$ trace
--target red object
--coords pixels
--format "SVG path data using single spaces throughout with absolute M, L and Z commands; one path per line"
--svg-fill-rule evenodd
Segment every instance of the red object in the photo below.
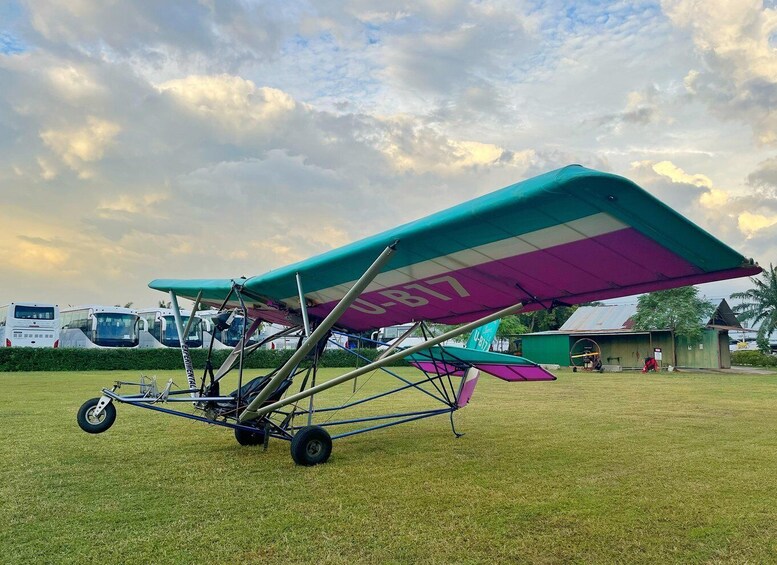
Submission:
M 55 340 L 53 347 L 54 348 L 58 348 L 59 342 L 59 340 Z
M 646 373 L 650 371 L 654 371 L 654 372 L 658 371 L 658 365 L 656 361 L 653 357 L 648 357 L 650 358 L 646 358 L 645 364 L 642 370 L 642 373 Z
M 6 347 L 11 347 L 12 345 L 11 341 L 9 340 L 11 339 L 6 339 Z

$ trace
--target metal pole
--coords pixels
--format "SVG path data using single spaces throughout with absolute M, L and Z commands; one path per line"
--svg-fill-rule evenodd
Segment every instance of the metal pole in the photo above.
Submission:
M 200 305 L 202 294 L 202 290 L 200 290 L 197 296 L 193 306 L 191 310 L 190 316 L 184 329 L 184 335 L 187 336 L 193 324 L 194 319 L 197 311 L 198 311 Z
M 296 272 L 296 279 L 300 303 L 300 308 L 302 315 L 305 334 L 306 338 L 309 338 L 311 333 L 306 301 L 300 273 Z M 308 416 L 308 426 L 312 425 L 312 418 L 314 406 L 314 396 L 311 395 L 309 399 Z M 317 353 L 314 362 L 315 364 L 312 371 L 312 377 L 311 386 L 315 386 L 317 362 L 318 362 L 318 356 Z
M 252 412 L 256 411 L 277 388 L 283 380 L 289 376 L 294 369 L 329 331 L 351 305 L 361 294 L 377 275 L 396 250 L 397 241 L 386 248 L 335 307 L 308 337 L 285 364 L 281 367 L 273 378 L 260 392 L 241 414 L 239 418 L 241 422 L 249 419 Z M 307 393 L 304 397 L 311 396 Z
M 196 381 L 190 354 L 188 348 L 185 337 L 183 334 L 184 328 L 176 295 L 172 289 L 169 293 L 176 327 L 179 337 L 179 342 L 188 384 L 190 389 L 197 389 Z M 196 391 L 189 394 L 193 397 L 197 396 Z
M 420 321 L 414 323 L 411 327 L 398 338 L 384 351 L 376 359 L 380 359 L 390 354 L 399 347 L 402 342 L 413 332 L 418 328 L 421 323 Z
M 296 280 L 297 284 L 300 303 L 300 307 L 302 315 L 306 338 L 310 336 L 310 327 L 308 314 L 307 307 L 307 303 L 304 296 L 304 291 L 302 285 L 301 277 L 299 272 L 296 273 Z
M 218 370 L 213 380 L 219 380 L 230 371 L 231 371 L 240 354 L 240 349 L 243 344 L 237 344 Z M 246 353 L 249 354 L 268 342 L 299 330 L 298 326 L 286 328 L 282 331 L 267 337 L 263 340 L 246 348 Z M 252 335 L 256 330 L 257 326 L 263 322 L 258 317 L 253 323 L 247 335 Z
M 478 326 L 517 312 L 524 306 L 519 303 L 480 319 L 440 335 L 425 342 L 401 351 L 354 370 L 309 389 L 287 397 L 282 400 L 263 407 L 244 411 L 239 418 L 240 422 L 253 418 L 257 418 L 291 403 L 296 402 L 311 395 L 328 389 L 366 373 L 390 364 L 396 361 L 462 334 L 473 330 Z

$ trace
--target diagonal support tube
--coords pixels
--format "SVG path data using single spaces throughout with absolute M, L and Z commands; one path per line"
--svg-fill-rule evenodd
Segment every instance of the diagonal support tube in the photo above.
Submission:
M 181 351 L 189 389 L 192 390 L 197 388 L 191 357 L 186 340 L 186 336 L 183 325 L 176 293 L 172 289 L 169 293 L 177 332 L 178 332 L 180 348 Z M 192 311 L 191 315 L 186 327 L 186 331 L 188 331 L 201 297 L 200 291 L 195 304 L 195 311 Z M 197 396 L 197 393 L 193 392 L 191 394 L 192 397 Z
M 296 274 L 296 280 L 298 289 L 298 293 L 300 302 L 300 308 L 302 315 L 304 328 L 306 337 L 310 336 L 311 331 L 308 314 L 307 307 L 307 303 L 305 297 L 301 279 L 301 275 L 298 271 Z
M 260 417 L 268 413 L 312 395 L 318 393 L 396 361 L 462 334 L 473 330 L 477 327 L 508 315 L 516 313 L 524 306 L 520 303 L 514 305 L 496 312 L 490 315 L 452 330 L 425 342 L 385 357 L 381 359 L 332 379 L 309 389 L 287 397 L 282 400 L 255 410 L 248 409 L 241 414 L 240 421 Z
M 378 360 L 391 354 L 397 349 L 406 338 L 420 326 L 421 321 L 416 322 L 398 338 L 384 351 L 377 357 L 377 361 Z
M 215 382 L 219 380 L 232 369 L 239 357 L 240 351 L 244 346 L 242 340 L 234 347 L 220 367 L 214 377 Z M 252 336 L 262 322 L 261 318 L 256 318 L 249 328 L 245 335 Z M 258 347 L 257 347 L 256 344 L 245 347 L 245 354 L 252 353 Z M 262 341 L 259 345 L 261 345 L 266 341 Z
M 294 369 L 328 332 L 332 327 L 379 273 L 395 251 L 398 242 L 395 242 L 384 249 L 384 250 L 335 307 L 307 338 L 286 363 L 282 366 L 271 380 L 238 417 L 240 422 L 252 419 L 252 415 L 278 387 L 282 381 L 288 377 Z

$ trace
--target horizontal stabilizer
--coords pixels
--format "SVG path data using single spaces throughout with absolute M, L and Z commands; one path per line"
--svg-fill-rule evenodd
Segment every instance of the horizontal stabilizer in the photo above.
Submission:
M 547 381 L 556 380 L 556 377 L 536 363 L 522 357 L 492 352 L 473 350 L 456 346 L 445 346 L 441 347 L 431 347 L 408 357 L 408 362 L 426 372 L 462 376 L 468 367 L 474 367 L 484 372 L 506 381 Z

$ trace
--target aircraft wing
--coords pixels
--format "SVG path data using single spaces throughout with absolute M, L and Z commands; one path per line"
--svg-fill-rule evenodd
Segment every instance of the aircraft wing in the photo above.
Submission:
M 468 322 L 521 301 L 527 310 L 574 304 L 757 274 L 762 269 L 623 177 L 572 165 L 507 187 L 421 219 L 262 275 L 239 280 L 250 313 L 270 322 L 289 324 L 299 323 L 299 304 L 296 275 L 300 275 L 310 316 L 324 318 L 386 246 L 398 241 L 394 255 L 357 301 L 342 316 L 337 325 L 356 332 L 420 320 L 450 324 Z M 217 306 L 231 293 L 232 279 L 173 280 L 162 279 L 151 282 L 149 287 L 192 299 L 202 290 L 204 303 Z M 233 293 L 228 305 L 240 306 Z

